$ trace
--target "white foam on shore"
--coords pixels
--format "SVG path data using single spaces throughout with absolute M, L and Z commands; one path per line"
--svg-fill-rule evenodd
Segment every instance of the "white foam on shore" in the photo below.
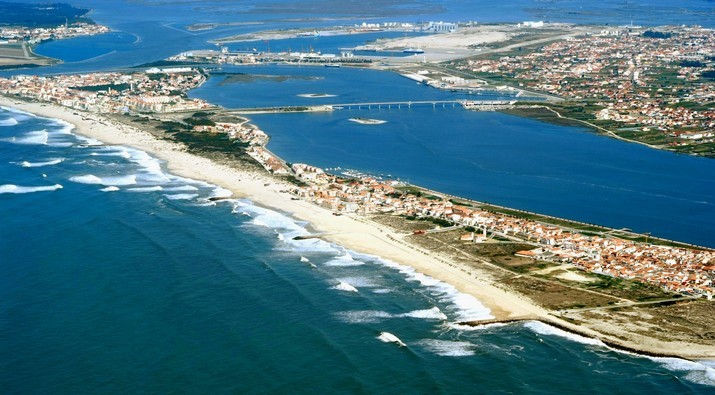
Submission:
M 471 325 L 462 325 L 454 323 L 447 324 L 449 328 L 458 330 L 463 331 L 481 331 L 495 328 L 499 328 L 509 325 L 504 323 L 493 323 L 482 325 L 473 326 Z
M 706 363 L 670 357 L 655 357 L 622 350 L 610 347 L 602 342 L 601 340 L 570 333 L 560 329 L 538 321 L 530 321 L 524 324 L 525 327 L 539 334 L 558 336 L 579 343 L 589 345 L 593 345 L 609 349 L 616 352 L 642 358 L 646 358 L 658 363 L 666 369 L 676 372 L 687 372 L 683 378 L 694 383 L 715 387 L 715 367 L 710 366 Z
M 655 357 L 646 357 L 657 362 L 667 369 L 672 371 L 681 372 L 687 372 L 684 378 L 689 381 L 699 384 L 708 386 L 715 387 L 715 368 L 707 365 L 706 363 L 675 358 Z
M 490 310 L 483 305 L 480 301 L 471 295 L 460 292 L 453 286 L 416 271 L 414 268 L 396 263 L 376 257 L 372 257 L 379 263 L 383 265 L 397 270 L 406 277 L 408 281 L 417 281 L 423 286 L 432 290 L 439 301 L 454 306 L 448 313 L 453 314 L 457 321 L 473 321 L 491 319 L 495 318 L 490 314 Z
M 1 109 L 8 112 L 16 114 L 21 115 L 28 118 L 36 118 L 38 117 L 34 114 L 10 107 L 0 106 L 0 110 Z M 15 117 L 16 119 L 19 117 Z M 22 119 L 17 119 L 20 120 Z
M 72 135 L 79 139 L 83 139 L 84 137 L 78 135 L 74 135 L 73 130 L 76 128 L 73 124 L 60 119 L 53 119 L 47 118 L 50 122 L 53 127 L 50 132 L 55 135 Z
M 340 281 L 339 284 L 338 284 L 330 288 L 334 289 L 347 292 L 353 292 L 357 293 L 358 291 L 359 290 L 352 285 L 346 282 Z
M 42 167 L 46 166 L 50 166 L 58 164 L 64 161 L 66 159 L 62 158 L 55 158 L 57 159 L 53 159 L 43 162 L 31 162 L 25 161 L 18 163 L 20 166 L 28 168 Z
M 233 196 L 233 192 L 227 189 L 220 187 L 215 187 L 211 193 L 210 197 L 227 198 Z
M 427 350 L 428 351 L 441 356 L 460 357 L 471 356 L 475 355 L 475 345 L 471 343 L 463 341 L 456 341 L 433 339 L 425 339 L 416 343 L 416 345 Z
M 539 321 L 527 321 L 523 326 L 538 334 L 545 335 L 550 335 L 565 338 L 578 343 L 597 346 L 606 347 L 606 346 L 601 340 L 587 337 L 565 331 Z
M 4 185 L 0 185 L 0 194 L 21 194 L 37 192 L 41 192 L 54 191 L 63 188 L 63 185 L 57 184 L 50 186 L 21 186 L 10 184 L 6 184 Z
M 191 200 L 197 198 L 198 198 L 199 194 L 167 194 L 163 196 L 170 200 Z
M 337 253 L 344 250 L 339 247 L 320 239 L 315 238 L 299 240 L 292 239 L 297 236 L 308 236 L 310 233 L 305 227 L 286 215 L 279 213 L 279 212 L 257 206 L 246 200 L 235 200 L 232 212 L 238 214 L 251 218 L 250 225 L 264 227 L 272 229 L 284 236 L 284 242 L 275 248 L 301 253 L 313 252 Z
M 430 309 L 417 310 L 397 315 L 399 317 L 404 317 L 424 319 L 439 320 L 447 320 L 448 317 L 436 306 Z
M 108 177 L 101 178 L 91 174 L 86 175 L 70 177 L 70 181 L 83 184 L 93 184 L 109 186 L 121 186 L 132 185 L 136 184 L 136 175 L 131 175 Z
M 459 292 L 455 287 L 418 272 L 414 268 L 389 261 L 376 256 L 349 251 L 340 246 L 318 239 L 293 240 L 293 237 L 309 235 L 308 231 L 294 220 L 288 216 L 272 210 L 262 208 L 244 200 L 235 200 L 233 212 L 237 214 L 244 212 L 252 218 L 249 224 L 270 228 L 285 236 L 284 241 L 280 247 L 300 253 L 307 252 L 324 252 L 341 254 L 325 262 L 322 266 L 340 268 L 359 267 L 370 261 L 382 266 L 397 270 L 409 281 L 415 281 L 434 292 L 437 301 L 448 305 L 440 313 L 459 321 L 471 321 L 493 319 L 489 309 L 473 296 Z M 388 288 L 379 288 L 372 293 L 389 293 L 393 291 Z M 344 282 L 351 284 L 358 283 L 353 279 Z

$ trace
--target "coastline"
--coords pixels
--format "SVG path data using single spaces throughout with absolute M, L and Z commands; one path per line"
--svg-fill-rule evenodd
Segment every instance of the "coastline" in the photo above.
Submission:
M 85 113 L 47 103 L 17 101 L 0 95 L 0 105 L 15 108 L 44 117 L 59 119 L 74 124 L 75 133 L 102 141 L 106 144 L 130 146 L 152 154 L 165 162 L 169 171 L 180 176 L 209 182 L 232 191 L 238 197 L 247 198 L 258 204 L 287 214 L 294 218 L 308 222 L 316 232 L 324 234 L 323 238 L 357 252 L 373 255 L 413 268 L 422 273 L 454 286 L 458 291 L 474 296 L 490 310 L 496 321 L 536 320 L 589 337 L 596 338 L 613 347 L 652 356 L 673 356 L 692 359 L 715 358 L 715 347 L 675 342 L 666 342 L 644 337 L 638 342 L 625 341 L 567 321 L 554 316 L 531 301 L 478 278 L 469 267 L 405 242 L 402 236 L 386 226 L 378 224 L 368 219 L 351 215 L 334 216 L 331 211 L 302 200 L 292 200 L 291 196 L 280 191 L 288 188 L 288 184 L 278 181 L 269 175 L 235 169 L 189 152 L 180 144 L 159 139 L 144 131 L 114 121 L 101 115 Z M 611 333 L 618 333 L 615 327 Z

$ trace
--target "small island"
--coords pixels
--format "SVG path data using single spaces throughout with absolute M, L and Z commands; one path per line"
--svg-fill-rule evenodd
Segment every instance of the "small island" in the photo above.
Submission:
M 337 95 L 325 93 L 306 93 L 304 94 L 298 94 L 297 96 L 305 98 L 325 98 L 334 97 Z
M 357 118 L 350 118 L 349 121 L 361 124 L 370 125 L 374 125 L 383 124 L 387 122 L 388 121 L 376 119 L 363 118 L 359 118 L 355 117 Z

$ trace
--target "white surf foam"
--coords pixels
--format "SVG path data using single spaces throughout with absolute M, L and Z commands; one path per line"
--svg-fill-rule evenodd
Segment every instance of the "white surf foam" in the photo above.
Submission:
M 142 168 L 142 179 L 148 181 L 155 183 L 166 183 L 171 181 L 171 177 L 166 173 L 162 169 L 161 161 L 158 159 L 151 156 L 146 152 L 130 148 L 124 148 L 130 155 L 130 160 L 138 165 Z
M 113 192 L 121 190 L 118 187 L 114 186 L 110 186 L 108 187 L 103 188 L 99 191 L 106 192 Z
M 166 194 L 165 197 L 170 200 L 191 200 L 196 198 L 200 195 L 196 194 Z
M 63 188 L 63 185 L 57 184 L 50 186 L 21 186 L 10 184 L 6 184 L 4 185 L 0 185 L 0 194 L 20 194 L 38 192 L 54 191 Z
M 10 107 L 0 106 L 0 109 L 9 112 L 16 114 L 22 115 L 23 117 L 30 118 L 36 118 L 38 117 L 34 114 Z M 17 118 L 19 117 L 15 117 L 13 118 Z M 17 119 L 20 120 L 22 119 Z
M 215 197 L 226 198 L 233 196 L 233 192 L 227 189 L 220 187 L 215 187 L 213 191 L 211 193 L 211 197 Z
M 57 159 L 52 159 L 47 161 L 41 162 L 32 162 L 24 161 L 19 163 L 19 165 L 23 167 L 30 168 L 49 166 L 55 165 L 60 163 L 64 161 L 66 159 L 62 158 L 55 158 Z
M 538 334 L 556 336 L 568 339 L 582 344 L 606 347 L 606 346 L 601 340 L 587 337 L 571 333 L 555 327 L 546 324 L 539 321 L 528 321 L 523 325 L 527 328 Z
M 18 124 L 18 121 L 14 118 L 10 118 L 8 119 L 4 119 L 0 120 L 0 126 L 14 126 Z
M 354 286 L 348 283 L 341 281 L 336 285 L 330 288 L 334 289 L 349 292 L 353 292 L 357 293 L 359 291 Z
M 161 191 L 164 189 L 160 186 L 152 186 L 148 187 L 142 187 L 130 188 L 126 189 L 127 191 L 132 192 L 154 192 Z
M 101 152 L 93 152 L 89 154 L 92 156 L 114 156 L 121 157 L 127 159 L 131 158 L 131 154 L 127 151 L 124 149 L 122 149 L 118 151 L 114 149 L 109 149 L 109 150 Z
M 356 287 L 363 288 L 367 288 L 378 287 L 379 285 L 376 280 L 368 277 L 355 276 L 353 277 L 345 277 L 339 278 L 336 280 L 343 282 L 349 283 Z
M 117 176 L 101 178 L 91 174 L 86 175 L 70 177 L 70 181 L 78 183 L 87 184 L 95 184 L 109 186 L 121 186 L 132 185 L 136 184 L 136 175 Z
M 691 361 L 678 358 L 660 357 L 652 357 L 617 349 L 611 348 L 598 339 L 594 339 L 570 333 L 543 323 L 538 321 L 529 321 L 523 325 L 536 333 L 547 335 L 553 335 L 565 338 L 583 344 L 599 346 L 610 349 L 616 352 L 652 360 L 660 364 L 666 369 L 676 372 L 687 372 L 683 379 L 699 384 L 715 387 L 715 367 L 708 366 L 707 362 Z
M 393 343 L 397 344 L 402 347 L 406 347 L 406 344 L 399 339 L 398 337 L 391 333 L 387 332 L 381 332 L 379 336 L 377 338 L 383 342 L 389 343 Z
M 442 320 L 447 320 L 447 316 L 436 306 L 430 309 L 417 310 L 401 314 L 397 316 L 402 317 L 406 317 L 423 319 Z
M 661 364 L 665 368 L 672 371 L 681 372 L 687 372 L 684 378 L 687 380 L 698 384 L 715 387 L 715 368 L 712 367 L 703 362 L 691 361 L 677 358 L 647 357 Z
M 58 127 L 57 129 L 53 129 L 52 132 L 56 134 L 64 134 L 66 135 L 73 134 L 72 132 L 75 128 L 74 124 L 58 119 L 52 119 L 52 123 Z M 86 139 L 84 136 L 75 136 L 80 139 Z
M 323 264 L 327 266 L 340 267 L 360 266 L 365 264 L 364 262 L 354 259 L 350 254 L 346 252 L 346 253 L 328 261 Z
M 336 313 L 336 317 L 340 320 L 344 322 L 353 324 L 362 323 L 378 323 L 386 319 L 392 318 L 391 314 L 383 311 L 371 310 L 363 310 L 359 311 L 347 311 Z
M 164 191 L 169 192 L 187 192 L 196 191 L 200 190 L 196 187 L 191 185 L 184 185 L 182 186 L 172 187 L 168 187 L 164 188 Z
M 16 144 L 27 145 L 48 145 L 49 133 L 45 130 L 40 130 L 26 133 L 21 137 L 14 137 L 2 140 Z
M 475 345 L 471 343 L 462 341 L 454 341 L 434 339 L 426 339 L 418 342 L 416 344 L 430 352 L 441 356 L 460 357 L 475 355 Z
M 414 281 L 418 282 L 423 286 L 431 290 L 440 302 L 451 304 L 451 309 L 448 305 L 446 311 L 449 315 L 453 315 L 457 321 L 471 321 L 493 319 L 489 309 L 484 306 L 479 300 L 470 295 L 462 293 L 451 285 L 443 282 L 421 273 L 410 267 L 376 257 L 372 257 L 377 263 L 397 270 L 406 277 L 407 281 Z
M 462 331 L 479 331 L 503 327 L 508 324 L 502 323 L 494 323 L 483 325 L 476 326 L 466 325 L 462 325 L 454 323 L 447 324 L 450 328 Z

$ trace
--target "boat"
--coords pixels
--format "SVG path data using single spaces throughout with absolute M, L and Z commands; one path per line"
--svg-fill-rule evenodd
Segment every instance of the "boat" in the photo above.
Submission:
M 340 63 L 328 63 L 324 64 L 324 67 L 339 67 L 337 68 L 341 67 L 341 64 Z
M 424 53 L 424 50 L 417 48 L 407 48 L 403 50 L 403 53 L 417 54 L 421 54 Z

